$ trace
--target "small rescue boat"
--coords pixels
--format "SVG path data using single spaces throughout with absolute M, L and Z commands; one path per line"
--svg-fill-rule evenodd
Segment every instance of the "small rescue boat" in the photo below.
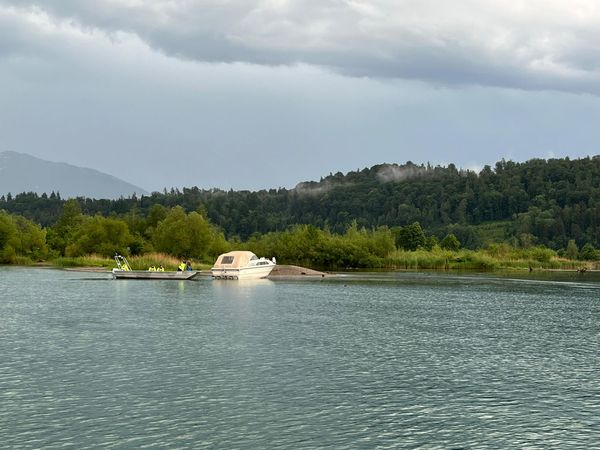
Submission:
M 199 272 L 194 270 L 178 271 L 162 271 L 140 270 L 132 270 L 127 260 L 124 256 L 117 254 L 114 257 L 117 267 L 112 270 L 113 277 L 116 279 L 142 279 L 165 280 L 188 280 L 194 278 Z

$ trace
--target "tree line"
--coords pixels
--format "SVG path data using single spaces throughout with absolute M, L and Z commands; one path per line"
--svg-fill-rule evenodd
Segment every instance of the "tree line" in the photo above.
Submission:
M 222 231 L 204 218 L 201 212 L 195 211 L 188 213 L 179 205 L 169 209 L 161 205 L 154 205 L 147 216 L 143 217 L 131 212 L 122 217 L 83 214 L 78 200 L 70 199 L 64 203 L 62 211 L 55 225 L 45 228 L 21 216 L 0 211 L 0 263 L 16 263 L 28 261 L 40 261 L 60 257 L 78 257 L 93 254 L 109 258 L 116 253 L 128 255 L 139 255 L 157 252 L 204 262 L 212 262 L 219 254 L 235 248 L 246 248 L 263 255 L 276 255 L 281 262 L 301 264 L 326 268 L 369 267 L 379 267 L 387 256 L 396 249 L 397 243 L 415 249 L 429 243 L 418 223 L 404 228 L 390 229 L 382 226 L 376 230 L 359 229 L 354 221 L 343 234 L 334 234 L 327 230 L 321 230 L 311 225 L 298 225 L 284 232 L 273 232 L 263 235 L 255 234 L 247 242 L 227 241 Z
M 351 240 L 352 230 L 366 230 L 374 237 L 386 232 L 394 248 L 430 248 L 434 246 L 480 248 L 495 242 L 504 242 L 516 248 L 545 246 L 563 255 L 586 254 L 593 257 L 600 244 L 600 156 L 580 159 L 536 159 L 521 163 L 503 160 L 480 171 L 459 170 L 452 163 L 446 167 L 407 163 L 403 165 L 386 164 L 342 174 L 331 174 L 317 182 L 301 183 L 293 189 L 277 189 L 254 191 L 185 188 L 114 200 L 81 198 L 65 200 L 57 193 L 44 194 L 24 193 L 0 196 L 0 208 L 6 211 L 4 218 L 17 216 L 46 232 L 48 251 L 75 255 L 93 248 L 89 235 L 99 238 L 103 235 L 122 236 L 122 240 L 110 245 L 136 252 L 167 249 L 166 241 L 181 242 L 192 228 L 200 227 L 193 244 L 179 243 L 168 251 L 178 255 L 197 245 L 207 245 L 206 235 L 214 245 L 196 254 L 205 258 L 212 252 L 230 245 L 262 241 L 291 233 L 299 239 L 304 226 L 313 233 L 321 234 L 324 242 L 341 236 Z M 74 224 L 68 221 L 69 214 L 78 217 Z

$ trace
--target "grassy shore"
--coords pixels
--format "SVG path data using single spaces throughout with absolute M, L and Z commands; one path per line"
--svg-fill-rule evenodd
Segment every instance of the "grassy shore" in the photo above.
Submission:
M 438 248 L 431 250 L 404 251 L 400 250 L 390 253 L 387 257 L 381 260 L 379 266 L 372 269 L 407 270 L 460 270 L 483 271 L 526 270 L 562 270 L 569 271 L 585 269 L 590 270 L 600 270 L 600 262 L 572 260 L 558 257 L 553 251 L 544 248 L 524 249 L 515 249 L 510 247 L 499 246 L 481 250 L 465 250 L 455 251 L 443 250 Z M 84 257 L 62 257 L 50 260 L 46 265 L 66 268 L 89 267 L 104 268 L 109 270 L 116 266 L 113 259 L 95 255 L 89 255 Z M 132 256 L 127 258 L 134 270 L 144 270 L 151 266 L 162 266 L 167 270 L 176 270 L 181 261 L 169 255 L 161 253 L 149 253 L 142 256 Z M 192 261 L 193 267 L 199 270 L 205 270 L 210 268 L 211 264 Z M 31 265 L 24 259 L 17 264 L 24 265 Z

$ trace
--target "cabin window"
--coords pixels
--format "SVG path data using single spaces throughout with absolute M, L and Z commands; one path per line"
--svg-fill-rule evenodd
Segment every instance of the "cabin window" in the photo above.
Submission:
M 232 264 L 234 259 L 234 257 L 232 256 L 223 256 L 221 263 L 222 264 Z

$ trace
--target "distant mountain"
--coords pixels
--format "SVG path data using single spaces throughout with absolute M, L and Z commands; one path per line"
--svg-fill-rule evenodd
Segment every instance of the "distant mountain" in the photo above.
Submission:
M 59 192 L 62 198 L 77 197 L 83 197 L 99 199 L 115 199 L 122 196 L 127 197 L 135 193 L 136 195 L 149 194 L 145 190 L 115 177 L 92 169 L 79 167 L 63 163 L 52 162 L 37 158 L 30 155 L 10 151 L 0 152 L 0 195 L 4 195 L 10 192 L 14 195 L 19 193 L 26 192 L 46 193 Z

